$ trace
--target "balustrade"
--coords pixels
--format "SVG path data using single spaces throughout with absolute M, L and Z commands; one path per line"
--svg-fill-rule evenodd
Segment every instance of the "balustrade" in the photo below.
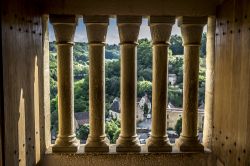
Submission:
M 117 16 L 117 24 L 119 32 L 120 42 L 121 66 L 121 84 L 120 88 L 121 94 L 121 132 L 117 141 L 116 152 L 140 152 L 141 148 L 136 131 L 137 68 L 137 43 L 140 27 L 142 20 L 142 16 Z M 83 18 L 86 25 L 89 49 L 89 99 L 90 131 L 85 148 L 85 152 L 109 152 L 109 145 L 105 133 L 105 65 L 104 61 L 105 53 L 105 42 L 109 21 L 108 16 L 84 16 Z M 77 22 L 76 16 L 51 15 L 50 19 L 54 29 L 56 38 L 58 59 L 58 98 L 59 130 L 58 137 L 55 144 L 52 148 L 54 152 L 62 152 L 66 151 L 77 152 L 80 142 L 76 139 L 74 125 L 73 100 L 73 78 L 72 59 L 74 34 Z M 166 131 L 167 125 L 166 113 L 168 77 L 168 43 L 173 25 L 175 21 L 175 17 L 171 16 L 150 16 L 149 23 L 152 38 L 153 54 L 153 77 L 152 100 L 152 132 L 147 142 L 148 152 L 172 152 L 172 147 L 168 142 Z M 207 21 L 207 17 L 179 17 L 178 22 L 184 42 L 184 84 L 182 132 L 176 144 L 182 151 L 204 151 L 204 147 L 199 142 L 197 138 L 198 92 L 199 52 L 203 27 Z

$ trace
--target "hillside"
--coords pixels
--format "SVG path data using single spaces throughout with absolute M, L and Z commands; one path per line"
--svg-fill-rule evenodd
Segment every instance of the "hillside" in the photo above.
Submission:
M 76 42 L 73 50 L 74 68 L 74 108 L 75 112 L 88 111 L 88 72 L 89 61 L 88 54 L 88 48 L 87 43 L 82 43 Z M 183 77 L 183 50 L 181 37 L 176 35 L 171 37 L 170 43 L 171 45 L 169 51 L 169 74 L 175 74 L 177 77 L 176 83 L 168 86 L 168 99 L 175 107 L 182 107 Z M 107 43 L 105 50 L 105 65 L 106 107 L 106 111 L 110 109 L 110 105 L 115 97 L 119 97 L 120 91 L 120 64 L 119 45 L 108 45 Z M 138 97 L 143 97 L 146 92 L 151 100 L 152 92 L 152 50 L 150 42 L 148 39 L 140 39 L 138 47 L 137 69 L 138 78 L 137 85 Z M 57 74 L 56 51 L 56 47 L 55 42 L 50 42 L 50 75 L 51 109 L 51 117 L 52 127 L 57 125 Z M 204 102 L 205 80 L 205 42 L 206 36 L 204 33 L 202 42 L 199 74 L 199 106 Z

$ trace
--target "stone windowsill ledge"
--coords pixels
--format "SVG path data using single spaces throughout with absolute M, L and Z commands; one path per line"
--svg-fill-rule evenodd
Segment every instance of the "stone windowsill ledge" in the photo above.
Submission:
M 147 145 L 143 144 L 141 144 L 141 152 L 116 152 L 116 146 L 115 144 L 111 144 L 109 148 L 109 152 L 85 152 L 84 149 L 85 144 L 81 144 L 77 152 L 75 153 L 71 152 L 55 153 L 52 152 L 52 147 L 53 145 L 48 148 L 46 152 L 46 155 L 53 154 L 75 154 L 79 155 L 80 154 L 84 155 L 95 154 L 99 154 L 97 155 L 103 154 L 107 155 L 107 154 L 111 155 L 112 154 L 157 154 L 161 153 L 170 154 L 198 154 L 196 153 L 203 154 L 210 154 L 211 152 L 211 150 L 209 149 L 205 149 L 204 152 L 181 152 L 177 147 L 173 146 L 172 147 L 172 152 L 148 152 L 147 147 Z
M 187 153 L 180 152 L 177 148 L 173 147 L 173 151 L 165 153 L 161 152 L 157 153 L 151 153 L 147 152 L 147 146 L 142 144 L 142 152 L 138 153 L 139 152 L 119 153 L 115 152 L 115 145 L 110 145 L 110 152 L 106 153 L 84 153 L 84 145 L 81 145 L 79 151 L 76 153 L 52 153 L 51 146 L 47 151 L 42 161 L 42 166 L 101 166 L 211 166 L 211 151 L 206 149 L 204 152 L 200 153 L 191 152 Z

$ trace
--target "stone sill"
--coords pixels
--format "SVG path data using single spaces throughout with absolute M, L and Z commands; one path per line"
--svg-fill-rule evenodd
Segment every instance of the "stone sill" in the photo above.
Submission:
M 200 153 L 194 152 L 181 152 L 175 147 L 173 147 L 173 151 L 165 153 L 161 152 L 157 153 L 153 153 L 147 152 L 147 146 L 142 144 L 142 151 L 139 153 L 133 152 L 121 153 L 115 152 L 116 145 L 110 145 L 110 152 L 106 153 L 84 153 L 84 145 L 81 145 L 77 153 L 52 153 L 51 146 L 47 151 L 45 155 L 43 160 L 42 165 L 47 166 L 76 166 L 80 165 L 89 166 L 120 166 L 118 165 L 127 166 L 157 166 L 165 165 L 174 166 L 197 166 L 205 166 L 209 165 L 211 158 L 211 152 L 209 149 L 205 149 L 205 152 Z
M 116 152 L 116 144 L 111 144 L 109 150 L 109 152 L 95 152 L 95 154 L 107 154 L 111 155 L 118 154 L 146 154 L 151 153 L 149 154 L 154 154 L 155 152 L 148 152 L 147 147 L 145 144 L 141 144 L 141 152 Z M 176 146 L 172 146 L 173 148 L 172 152 L 156 152 L 158 155 L 159 153 L 176 154 L 206 154 L 210 154 L 211 152 L 211 150 L 209 149 L 204 149 L 206 150 L 202 153 L 203 152 L 181 152 Z M 84 149 L 85 144 L 81 144 L 79 150 L 75 153 L 53 153 L 52 150 L 52 145 L 47 149 L 46 154 L 46 155 L 55 154 L 79 154 L 83 155 L 94 154 L 90 152 L 85 152 Z

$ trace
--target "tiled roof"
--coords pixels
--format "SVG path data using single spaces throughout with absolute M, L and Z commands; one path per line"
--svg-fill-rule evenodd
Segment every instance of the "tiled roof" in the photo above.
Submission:
M 79 125 L 83 125 L 84 124 L 89 123 L 89 112 L 78 112 L 74 114 L 77 122 L 78 122 Z

